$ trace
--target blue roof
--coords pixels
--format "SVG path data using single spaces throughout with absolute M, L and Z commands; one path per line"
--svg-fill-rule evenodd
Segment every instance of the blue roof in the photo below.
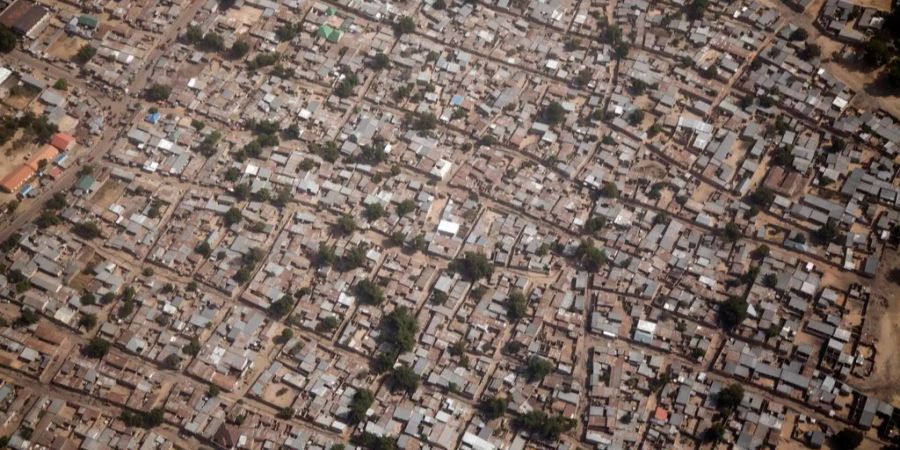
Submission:
M 33 190 L 33 186 L 30 184 L 25 184 L 19 191 L 19 195 L 24 196 L 25 196 Z
M 462 103 L 463 99 L 463 96 L 459 95 L 454 95 L 451 99 L 450 104 L 453 106 L 458 106 Z
M 158 122 L 161 117 L 161 113 L 157 111 L 157 112 L 149 114 L 145 117 L 145 120 L 150 123 L 155 124 Z

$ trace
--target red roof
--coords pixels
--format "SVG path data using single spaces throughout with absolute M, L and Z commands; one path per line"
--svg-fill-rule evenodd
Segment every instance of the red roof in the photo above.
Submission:
M 69 150 L 75 142 L 75 138 L 69 134 L 63 133 L 57 133 L 52 137 L 51 144 L 58 149 L 62 151 Z
M 35 174 L 35 170 L 31 167 L 23 164 L 3 178 L 0 182 L 0 188 L 11 193 L 15 192 L 20 188 Z
M 42 160 L 46 160 L 48 164 L 60 153 L 54 146 L 50 145 L 46 145 L 30 157 L 26 164 L 28 165 L 36 171 L 39 167 L 39 162 Z
M 661 422 L 667 422 L 668 416 L 667 411 L 661 407 L 657 407 L 656 411 L 655 412 L 655 419 Z
M 61 174 L 63 173 L 63 169 L 57 166 L 53 166 L 52 168 L 48 169 L 45 173 L 45 174 L 54 179 L 58 179 Z

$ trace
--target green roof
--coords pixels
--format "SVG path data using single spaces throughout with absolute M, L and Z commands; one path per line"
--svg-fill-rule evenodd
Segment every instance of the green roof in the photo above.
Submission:
M 94 184 L 96 180 L 90 175 L 84 175 L 76 184 L 76 189 L 84 191 L 89 190 Z
M 83 15 L 78 17 L 78 24 L 84 26 L 91 28 L 97 28 L 99 22 L 97 18 L 85 15 Z
M 340 30 L 336 29 L 331 26 L 327 24 L 323 24 L 318 31 L 318 36 L 335 43 L 339 41 L 342 34 Z

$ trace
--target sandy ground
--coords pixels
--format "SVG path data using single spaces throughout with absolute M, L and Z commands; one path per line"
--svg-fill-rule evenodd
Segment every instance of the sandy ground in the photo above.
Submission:
M 48 53 L 57 58 L 64 61 L 70 61 L 73 57 L 86 42 L 81 38 L 76 36 L 71 36 L 63 34 L 61 37 L 51 44 L 47 50 Z
M 866 7 L 870 7 L 884 11 L 890 11 L 891 7 L 891 0 L 846 0 L 850 3 L 861 6 Z
M 838 78 L 857 91 L 850 105 L 869 109 L 873 104 L 896 117 L 900 117 L 900 90 L 888 88 L 880 79 L 885 69 L 873 70 L 856 60 L 855 49 L 851 46 L 836 41 L 824 36 L 819 36 L 815 42 L 821 46 L 824 67 Z
M 871 377 L 863 382 L 860 387 L 864 391 L 896 404 L 900 401 L 900 349 L 895 345 L 900 337 L 900 295 L 895 295 L 899 286 L 888 279 L 888 274 L 891 269 L 900 267 L 900 254 L 895 250 L 889 250 L 881 257 L 881 266 L 877 277 L 872 285 L 872 297 L 870 301 L 873 306 L 868 309 L 868 320 L 878 320 L 874 330 L 877 334 L 875 369 Z M 885 305 L 886 309 L 880 306 Z

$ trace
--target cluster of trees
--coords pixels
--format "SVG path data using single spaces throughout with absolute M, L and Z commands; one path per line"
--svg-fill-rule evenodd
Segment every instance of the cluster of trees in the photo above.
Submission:
M 239 59 L 245 56 L 250 50 L 250 46 L 248 42 L 240 39 L 234 42 L 230 48 L 226 49 L 224 37 L 215 31 L 204 33 L 200 27 L 195 25 L 190 25 L 187 29 L 182 38 L 186 43 L 195 45 L 202 50 L 210 52 L 221 52 L 225 56 L 232 59 Z
M 259 248 L 255 247 L 248 250 L 240 259 L 241 266 L 235 273 L 232 278 L 238 283 L 242 284 L 248 282 L 257 266 L 263 259 L 265 252 Z
M 873 67 L 888 66 L 884 73 L 884 78 L 889 86 L 893 88 L 900 88 L 900 56 L 898 56 L 898 48 L 900 48 L 900 7 L 895 6 L 889 14 L 884 17 L 884 23 L 880 31 L 868 40 L 863 49 L 863 60 Z
M 133 427 L 138 427 L 147 429 L 157 427 L 163 423 L 164 415 L 164 409 L 160 407 L 145 411 L 132 412 L 127 410 L 123 410 L 119 418 L 124 422 L 126 426 Z
M 214 130 L 206 135 L 202 141 L 198 144 L 197 149 L 198 152 L 205 157 L 213 156 L 216 152 L 218 144 L 222 137 L 222 133 L 217 130 Z
M 608 263 L 608 257 L 605 250 L 599 249 L 595 246 L 593 240 L 589 238 L 585 238 L 578 247 L 576 255 L 580 260 L 585 269 L 591 272 L 597 272 Z
M 628 43 L 624 41 L 622 29 L 617 25 L 613 25 L 607 24 L 601 34 L 600 39 L 601 42 L 611 46 L 613 49 L 614 56 L 619 59 L 625 58 L 628 55 L 629 47 Z
M 245 128 L 249 129 L 254 135 L 254 139 L 244 146 L 244 147 L 233 154 L 234 159 L 240 162 L 244 161 L 247 157 L 259 158 L 265 148 L 276 146 L 280 144 L 279 134 L 281 133 L 280 125 L 276 122 L 267 120 L 258 121 L 254 120 L 250 120 L 245 124 Z
M 280 59 L 281 55 L 277 53 L 273 52 L 263 52 L 257 54 L 254 58 L 247 63 L 248 70 L 253 71 L 260 68 L 276 65 Z
M 409 393 L 414 393 L 418 387 L 419 383 L 419 377 L 411 367 L 404 363 L 395 367 L 387 377 L 387 381 L 392 391 L 399 391 Z
M 535 382 L 543 380 L 548 375 L 554 371 L 555 367 L 550 361 L 537 356 L 531 356 L 529 359 L 525 368 L 525 374 L 529 382 Z
M 449 268 L 454 271 L 458 272 L 466 279 L 474 282 L 484 278 L 489 278 L 493 273 L 493 267 L 490 261 L 484 254 L 475 252 L 465 252 L 464 256 L 455 260 L 451 263 Z
M 21 129 L 26 137 L 38 143 L 47 143 L 53 135 L 58 132 L 58 127 L 54 124 L 50 123 L 47 117 L 43 115 L 37 116 L 33 113 L 29 111 L 19 117 L 15 117 L 10 115 L 0 117 L 0 145 L 6 144 L 15 135 L 17 131 Z
M 101 236 L 101 229 L 99 225 L 95 222 L 91 221 L 82 221 L 74 224 L 72 228 L 72 232 L 79 237 L 86 240 L 94 239 Z
M 558 441 L 561 435 L 575 427 L 576 421 L 572 419 L 561 416 L 551 416 L 541 411 L 532 411 L 516 418 L 514 422 L 514 426 L 519 429 L 528 433 L 533 437 L 547 441 Z
M 380 436 L 370 432 L 363 432 L 353 437 L 355 438 L 352 439 L 353 444 L 367 450 L 396 450 L 397 448 L 396 438 L 388 435 Z

